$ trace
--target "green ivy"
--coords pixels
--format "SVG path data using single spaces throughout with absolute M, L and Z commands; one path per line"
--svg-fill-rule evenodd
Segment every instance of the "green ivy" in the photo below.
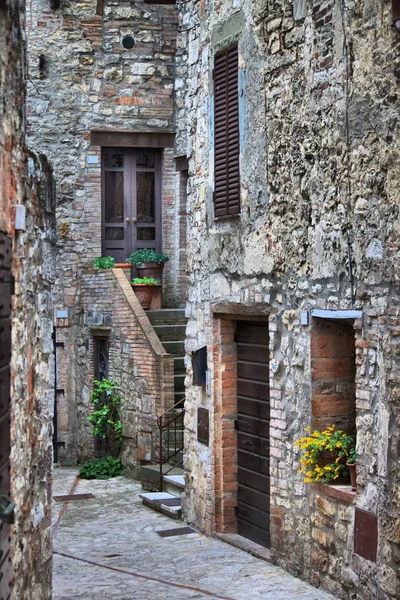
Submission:
M 158 264 L 166 262 L 170 259 L 167 255 L 158 253 L 151 249 L 138 249 L 126 259 L 127 262 L 132 264 L 153 263 L 158 263 Z
M 122 474 L 123 470 L 122 464 L 120 459 L 109 456 L 92 460 L 81 465 L 79 472 L 79 477 L 83 479 L 98 479 L 103 480 L 118 476 Z
M 113 268 L 115 263 L 115 261 L 113 257 L 108 256 L 106 257 L 99 257 L 95 258 L 92 265 L 94 270 Z
M 107 379 L 93 380 L 92 383 L 93 388 L 90 397 L 90 399 L 94 406 L 94 410 L 88 417 L 90 423 L 93 425 L 92 434 L 98 436 L 107 442 L 110 446 L 114 448 L 114 452 L 118 454 L 119 452 L 122 440 L 122 423 L 120 417 L 120 410 L 121 398 L 117 391 L 117 385 L 113 382 Z
M 134 278 L 131 282 L 132 285 L 160 285 L 158 281 L 153 278 L 144 277 L 142 278 Z

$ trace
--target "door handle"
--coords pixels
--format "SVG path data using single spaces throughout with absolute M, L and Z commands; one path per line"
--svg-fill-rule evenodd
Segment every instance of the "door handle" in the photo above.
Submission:
M 126 219 L 125 217 L 125 221 L 128 225 L 131 221 L 131 219 L 127 217 Z
M 132 223 L 137 223 L 137 218 L 135 217 L 131 219 Z
M 0 498 L 0 521 L 4 522 L 8 524 L 14 524 L 14 513 L 15 503 L 10 500 L 7 496 L 1 495 Z

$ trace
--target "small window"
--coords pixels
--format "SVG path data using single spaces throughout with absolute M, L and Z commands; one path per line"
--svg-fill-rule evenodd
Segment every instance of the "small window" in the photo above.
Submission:
M 238 49 L 236 45 L 215 55 L 214 66 L 214 217 L 221 217 L 240 214 L 239 148 L 239 107 L 238 84 Z
M 322 318 L 313 318 L 312 322 L 311 339 L 312 404 L 312 428 L 322 431 L 331 425 L 348 433 L 356 433 L 355 417 L 356 413 L 355 382 L 356 365 L 355 360 L 355 336 L 352 319 L 340 319 L 334 320 Z

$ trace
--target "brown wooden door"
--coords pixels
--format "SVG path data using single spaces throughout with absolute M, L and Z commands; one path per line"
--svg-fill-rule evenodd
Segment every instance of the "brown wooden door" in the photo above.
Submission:
M 137 249 L 151 248 L 161 252 L 161 156 L 159 151 L 146 149 L 102 148 L 103 199 L 102 208 L 102 250 L 103 256 L 112 256 L 117 263 L 125 262 L 126 258 Z
M 9 497 L 10 493 L 9 463 L 10 451 L 10 366 L 11 344 L 11 322 L 10 318 L 12 281 L 10 269 L 11 263 L 11 241 L 8 236 L 0 232 L 0 495 Z M 9 546 L 10 526 L 0 520 L 0 600 L 7 600 L 10 596 L 10 567 Z
M 269 384 L 269 343 L 267 322 L 247 322 L 237 322 L 237 385 L 238 406 L 237 413 L 238 447 L 238 487 L 237 520 L 239 534 L 269 548 L 270 538 L 270 483 L 269 460 L 270 445 L 269 436 L 270 405 Z

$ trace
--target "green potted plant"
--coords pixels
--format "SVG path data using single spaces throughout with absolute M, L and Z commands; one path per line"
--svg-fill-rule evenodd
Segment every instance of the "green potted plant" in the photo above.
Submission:
M 115 265 L 115 261 L 113 257 L 108 256 L 106 257 L 96 257 L 93 261 L 92 266 L 95 271 L 102 269 L 106 269 L 113 268 Z
M 155 290 L 160 288 L 161 286 L 157 280 L 153 278 L 145 277 L 139 277 L 133 279 L 131 283 L 133 290 L 143 309 L 146 310 L 150 309 L 154 292 Z
M 348 475 L 346 468 L 348 461 L 354 456 L 356 442 L 355 435 L 346 433 L 340 430 L 336 430 L 334 424 L 321 432 L 317 430 L 313 431 L 309 436 L 303 437 L 296 441 L 295 444 L 303 453 L 300 459 L 301 466 L 300 473 L 305 474 L 305 482 L 315 482 L 328 483 L 339 479 L 339 477 Z M 305 429 L 310 432 L 310 427 Z
M 126 259 L 128 263 L 135 264 L 139 277 L 147 277 L 156 279 L 158 283 L 161 283 L 163 269 L 164 265 L 169 259 L 167 255 L 159 253 L 152 249 L 138 249 Z

